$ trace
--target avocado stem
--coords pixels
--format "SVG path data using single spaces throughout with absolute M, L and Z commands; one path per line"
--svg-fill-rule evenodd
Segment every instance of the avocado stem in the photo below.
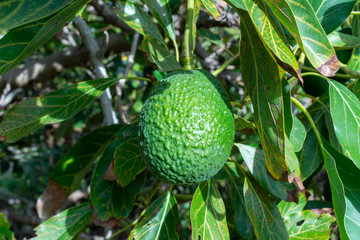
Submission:
M 185 70 L 191 70 L 195 69 L 195 66 L 193 62 L 193 52 L 195 44 L 196 29 L 195 24 L 197 16 L 196 17 L 195 5 L 195 1 L 200 1 L 198 0 L 187 0 L 187 5 L 186 24 L 185 26 L 184 39 L 182 47 L 183 49 L 183 53 L 182 62 Z

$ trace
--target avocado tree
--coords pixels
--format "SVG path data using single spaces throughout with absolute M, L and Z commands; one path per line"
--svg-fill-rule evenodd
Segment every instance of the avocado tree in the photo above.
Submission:
M 360 104 L 360 11 L 356 0 L 216 0 L 120 0 L 8 1 L 0 2 L 0 82 L 2 115 L 0 123 L 0 172 L 0 199 L 17 194 L 20 202 L 12 206 L 25 217 L 24 203 L 36 201 L 37 216 L 29 224 L 9 213 L 9 202 L 0 202 L 0 237 L 7 240 L 22 237 L 41 239 L 93 239 L 94 235 L 114 239 L 357 239 L 360 234 Z M 36 226 L 25 234 L 23 225 Z M 23 185 L 17 179 L 16 171 L 22 173 Z M 74 200 L 75 192 L 84 194 Z M 26 210 L 35 213 L 33 205 Z

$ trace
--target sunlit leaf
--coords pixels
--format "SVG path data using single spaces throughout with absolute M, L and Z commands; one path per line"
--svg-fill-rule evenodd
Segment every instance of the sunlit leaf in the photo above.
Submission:
M 219 21 L 220 19 L 221 21 L 221 17 L 213 1 L 211 0 L 201 0 L 202 5 L 206 10 L 214 19 Z
M 231 162 L 227 162 L 223 168 L 224 172 L 227 176 L 228 181 L 231 187 L 230 192 L 230 196 L 231 200 L 234 210 L 234 220 L 235 226 L 237 230 L 240 234 L 248 239 L 254 239 L 255 235 L 253 227 L 249 217 L 247 214 L 245 207 L 245 202 L 243 194 L 244 176 L 238 173 L 235 164 Z
M 176 230 L 176 226 L 179 220 L 179 215 L 176 200 L 169 190 L 166 194 L 160 197 L 150 205 L 141 221 L 137 224 L 130 234 L 129 239 L 141 239 L 146 240 L 150 239 L 155 240 L 169 239 L 173 240 L 180 239 Z
M 14 234 L 10 229 L 10 225 L 4 214 L 5 213 L 0 212 L 0 239 L 2 239 L 7 240 L 5 239 L 11 240 L 15 240 L 15 238 Z
M 284 184 L 278 181 L 275 181 L 270 178 L 267 172 L 265 164 L 265 159 L 264 154 L 262 150 L 254 147 L 238 143 L 234 143 L 239 150 L 247 166 L 251 173 L 260 185 L 265 188 L 271 193 L 281 199 L 286 200 L 288 199 L 288 195 L 287 190 L 292 190 L 287 188 Z
M 358 184 L 360 181 L 360 171 L 349 158 L 348 158 L 334 149 L 331 145 L 329 145 L 325 139 L 322 139 L 323 145 L 322 152 L 324 156 L 326 169 L 329 177 L 332 196 L 332 200 L 334 205 L 337 222 L 340 232 L 341 239 L 357 239 L 360 234 L 360 225 L 358 219 L 360 219 L 360 212 L 359 208 L 360 202 L 360 191 Z
M 244 189 L 243 188 L 246 207 L 248 214 L 249 215 L 255 230 L 256 237 L 260 240 L 285 240 L 289 238 L 285 225 L 276 204 L 272 202 L 265 192 L 258 186 L 256 184 L 249 181 L 248 178 L 245 178 Z
M 220 194 L 216 186 L 215 180 L 212 178 L 204 182 L 200 183 L 195 192 L 193 198 L 191 205 L 190 214 L 191 223 L 192 227 L 192 239 L 207 239 L 211 240 L 220 239 L 230 239 L 227 225 L 225 205 L 224 204 Z
M 51 124 L 63 121 L 70 118 L 100 96 L 104 91 L 108 87 L 118 79 L 114 78 L 109 78 L 107 79 L 100 79 L 77 83 L 59 90 L 51 92 L 42 96 L 26 100 L 16 105 L 7 112 L 5 114 L 3 119 L 0 124 L 0 136 L 6 139 L 7 142 L 14 142 L 29 134 L 30 134 L 47 124 Z
M 289 0 L 274 1 L 270 0 L 265 0 L 276 16 L 293 36 L 305 53 L 312 65 L 322 74 L 326 76 L 334 76 L 340 66 L 336 56 L 335 52 L 328 39 L 325 32 L 316 16 L 316 14 L 307 0 L 301 0 L 297 1 Z
M 105 148 L 113 139 L 116 135 L 116 132 L 123 126 L 119 125 L 111 125 L 96 129 L 78 140 L 76 144 L 65 154 L 62 157 L 56 164 L 49 176 L 49 183 L 46 189 L 40 197 L 39 196 L 37 207 L 38 215 L 43 218 L 49 217 L 71 193 L 79 187 L 81 181 L 85 175 L 94 164 L 94 161 L 101 155 Z
M 348 17 L 357 1 L 358 0 L 330 0 L 332 1 L 324 0 L 308 0 L 314 10 L 319 21 L 324 29 L 326 33 L 330 33 L 341 25 Z
M 41 0 L 33 1 L 11 0 L 4 0 L 0 2 L 0 29 L 4 30 L 5 29 L 14 28 L 19 26 L 48 16 L 74 1 L 70 0 L 59 1 L 53 0 Z
M 146 166 L 142 159 L 142 157 L 138 145 L 138 137 L 133 137 L 135 138 L 131 139 L 124 144 L 119 145 L 115 151 L 113 163 L 113 171 L 116 176 L 116 180 L 119 185 L 124 187 L 134 180 L 136 176 L 140 173 L 145 170 Z
M 152 21 L 151 17 L 143 8 L 143 7 L 136 3 L 132 2 L 128 0 L 122 1 L 117 1 L 118 9 L 115 10 L 118 16 L 136 31 L 143 35 L 148 35 L 154 38 L 161 43 L 165 43 L 164 42 L 163 38 L 156 24 Z
M 354 70 L 359 72 L 360 70 L 360 47 L 356 47 L 358 48 L 355 48 L 349 61 L 347 65 L 350 68 Z M 360 37 L 360 16 L 353 16 L 352 19 L 352 32 L 353 36 Z M 354 11 L 359 11 L 360 9 L 360 5 L 358 4 L 354 7 Z
M 165 30 L 168 35 L 173 41 L 176 40 L 175 31 L 173 24 L 171 11 L 170 6 L 167 0 L 144 0 L 144 2 L 147 6 L 152 14 L 156 19 L 159 23 L 161 27 Z
M 51 239 L 55 240 L 59 239 L 64 240 L 69 240 L 74 239 L 77 235 L 83 231 L 84 227 L 90 222 L 91 218 L 91 211 L 89 203 L 84 203 L 77 206 L 66 210 L 49 219 L 41 224 L 37 227 L 35 229 L 37 237 L 31 239 L 38 240 L 42 239 L 46 240 Z
M 306 204 L 306 199 L 304 194 L 300 194 L 299 201 L 298 203 L 291 202 L 287 202 L 283 201 L 279 203 L 278 207 L 282 216 L 284 219 L 287 230 L 291 239 L 317 239 L 326 240 L 330 239 L 330 237 L 332 230 L 329 226 L 335 221 L 335 217 L 331 216 L 328 212 L 320 215 L 310 210 L 303 210 Z
M 240 58 L 240 67 L 245 85 L 249 93 L 254 109 L 254 113 L 255 121 L 265 155 L 267 169 L 273 178 L 280 180 L 287 181 L 288 172 L 288 168 L 285 161 L 285 149 L 284 140 L 285 140 L 283 111 L 282 90 L 282 83 L 279 75 L 278 66 L 273 56 L 266 49 L 256 31 L 250 19 L 246 15 L 242 15 L 241 26 L 242 39 L 240 49 L 241 53 Z
M 306 138 L 306 131 L 304 126 L 299 119 L 295 116 L 293 116 L 293 125 L 290 136 L 290 140 L 293 146 L 295 152 L 299 152 L 302 148 L 304 144 L 304 142 Z
M 256 28 L 257 33 L 261 36 L 263 40 L 270 49 L 279 61 L 279 64 L 285 69 L 295 76 L 297 76 L 301 79 L 299 67 L 296 59 L 292 52 L 287 45 L 286 39 L 283 31 L 280 25 L 278 20 L 274 18 L 270 11 L 263 1 L 257 1 L 256 4 L 251 0 L 228 0 L 227 2 L 234 7 L 238 14 L 244 18 L 245 15 L 248 15 Z M 241 10 L 243 6 L 247 12 Z
M 39 47 L 49 40 L 54 35 L 61 30 L 62 26 L 73 17 L 74 17 L 79 10 L 89 2 L 89 0 L 76 0 L 62 8 L 52 15 L 18 27 L 9 31 L 5 36 L 0 39 L 0 75 L 4 73 L 21 62 L 24 59 L 32 53 Z
M 177 70 L 181 69 L 181 65 L 177 62 L 176 57 L 172 54 L 170 52 L 165 46 L 161 44 L 155 39 L 148 36 L 145 36 L 144 38 L 141 46 L 143 51 L 145 51 L 148 55 L 148 60 L 153 63 L 155 63 L 159 70 L 160 71 L 165 72 Z
M 356 96 L 349 90 L 341 84 L 335 81 L 329 81 L 330 109 L 330 110 L 335 132 L 338 139 L 343 148 L 343 152 L 353 160 L 355 164 L 360 168 L 360 102 Z
M 347 34 L 339 32 L 333 32 L 328 35 L 328 38 L 331 44 L 334 48 L 349 49 L 360 47 L 360 37 Z
M 122 218 L 127 216 L 133 208 L 134 202 L 144 183 L 145 179 L 145 174 L 138 175 L 134 181 L 133 181 L 125 187 L 121 187 L 117 185 L 117 182 L 111 179 L 109 180 L 107 175 L 109 167 L 114 157 L 114 153 L 117 148 L 122 145 L 124 146 L 135 137 L 137 136 L 137 125 L 128 125 L 119 131 L 115 140 L 108 145 L 104 151 L 94 171 L 90 187 L 90 197 L 92 208 L 93 216 L 95 223 L 99 225 L 112 226 L 116 225 Z

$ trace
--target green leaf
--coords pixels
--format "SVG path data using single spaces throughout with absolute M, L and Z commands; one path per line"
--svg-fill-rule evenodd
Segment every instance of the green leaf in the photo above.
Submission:
M 4 73 L 21 62 L 24 59 L 46 42 L 61 29 L 63 25 L 76 15 L 79 10 L 89 2 L 89 0 L 77 0 L 67 5 L 52 15 L 16 28 L 9 31 L 5 36 L 0 39 L 0 75 Z
M 240 58 L 240 67 L 245 85 L 249 93 L 254 109 L 255 122 L 259 133 L 265 156 L 267 169 L 274 179 L 287 181 L 288 172 L 288 168 L 285 161 L 285 147 L 284 143 L 285 139 L 284 126 L 284 109 L 282 97 L 283 95 L 282 83 L 279 75 L 278 66 L 275 60 L 263 44 L 254 27 L 250 19 L 243 14 L 241 20 L 241 30 L 242 36 L 240 48 L 241 53 Z
M 292 52 L 287 45 L 285 35 L 280 25 L 279 21 L 270 14 L 270 9 L 265 5 L 263 1 L 257 1 L 258 6 L 251 0 L 244 0 L 240 1 L 234 0 L 229 0 L 228 3 L 234 7 L 239 3 L 235 2 L 242 2 L 247 11 L 247 12 L 240 10 L 240 8 L 234 8 L 237 13 L 244 18 L 250 17 L 253 23 L 256 28 L 257 33 L 262 37 L 262 39 L 276 57 L 282 67 L 295 76 L 299 76 L 300 80 L 301 78 L 299 67 L 296 59 Z
M 301 175 L 299 162 L 294 150 L 292 144 L 287 136 L 285 136 L 285 149 L 286 159 L 286 163 L 291 173 L 288 177 L 288 182 L 291 183 L 295 182 L 294 183 L 297 187 L 299 189 L 303 190 L 304 188 L 302 181 Z
M 144 215 L 142 219 L 135 227 L 130 234 L 129 239 L 142 239 L 146 240 L 149 239 L 156 240 L 169 239 L 174 240 L 179 238 L 178 234 L 176 230 L 176 226 L 179 220 L 179 216 L 177 204 L 175 197 L 171 193 L 169 190 L 167 193 L 159 198 L 149 206 Z
M 329 81 L 330 109 L 330 111 L 334 127 L 335 132 L 338 139 L 343 148 L 343 152 L 352 159 L 357 167 L 360 168 L 360 102 L 358 99 L 351 91 L 341 84 L 335 81 Z
M 304 180 L 313 174 L 319 167 L 323 160 L 320 145 L 312 128 L 305 114 L 302 113 L 298 115 L 300 120 L 305 127 L 306 133 L 305 143 L 304 141 L 303 149 L 299 152 L 297 154 L 300 164 L 300 168 L 303 180 Z M 326 136 L 327 132 L 325 121 L 325 114 L 329 109 L 329 100 L 327 94 L 318 99 L 318 101 L 309 106 L 307 110 L 311 116 L 317 127 L 320 133 L 324 136 Z
M 264 152 L 260 149 L 239 143 L 235 143 L 235 145 L 239 150 L 247 166 L 251 173 L 259 184 L 266 189 L 271 193 L 277 197 L 284 200 L 288 200 L 288 195 L 287 190 L 289 190 L 282 182 L 272 180 L 268 174 L 266 169 L 265 162 Z
M 227 162 L 223 168 L 231 187 L 230 192 L 231 203 L 232 203 L 234 210 L 234 220 L 235 226 L 237 230 L 240 234 L 248 239 L 255 239 L 255 235 L 253 226 L 249 217 L 247 214 L 245 207 L 245 202 L 243 194 L 244 176 L 238 173 L 234 162 Z
M 324 29 L 326 33 L 330 33 L 340 26 L 349 16 L 353 8 L 357 1 L 358 0 L 330 0 L 332 1 L 324 0 L 308 0 L 310 4 L 314 10 L 319 21 Z
M 78 112 L 98 98 L 105 90 L 108 87 L 115 82 L 118 78 L 110 78 L 106 79 L 100 79 L 77 83 L 59 90 L 51 92 L 42 96 L 26 100 L 16 105 L 7 112 L 5 113 L 3 121 L 0 124 L 0 136 L 4 137 L 7 142 L 14 142 L 29 134 L 30 134 L 47 124 L 51 124 L 63 121 L 72 117 Z
M 333 32 L 328 35 L 328 38 L 331 44 L 334 48 L 349 49 L 360 47 L 360 39 L 358 36 L 354 36 L 352 35 L 339 32 Z
M 328 39 L 325 32 L 316 16 L 316 15 L 312 7 L 307 0 L 301 0 L 297 1 L 289 0 L 274 1 L 270 0 L 265 0 L 276 16 L 293 36 L 306 55 L 313 66 L 322 74 L 326 76 L 334 76 L 340 66 L 336 56 L 335 52 Z
M 290 237 L 290 239 L 317 239 L 326 240 L 330 239 L 330 237 L 332 230 L 329 226 L 335 221 L 335 217 L 334 217 L 327 213 L 319 215 L 314 212 L 310 210 L 303 210 L 306 204 L 306 199 L 304 194 L 300 194 L 299 203 L 297 204 L 293 202 L 287 202 L 283 201 L 279 203 L 278 207 L 285 222 L 286 227 Z
M 150 15 L 144 10 L 142 6 L 128 0 L 122 1 L 117 1 L 117 6 L 119 7 L 115 11 L 120 18 L 136 31 L 143 35 L 143 36 L 148 35 L 160 42 L 160 43 L 165 44 L 162 36 L 156 24 L 152 20 Z
M 172 19 L 172 14 L 168 0 L 144 0 L 144 2 L 147 6 L 149 9 L 151 13 L 156 19 L 160 25 L 166 32 L 170 38 L 174 41 L 176 40 L 175 30 L 174 27 Z
M 226 218 L 226 212 L 224 203 L 218 190 L 215 181 L 212 177 L 211 179 L 200 183 L 195 192 L 193 198 L 191 205 L 190 212 L 190 216 L 192 228 L 192 239 L 230 239 L 229 234 Z
M 78 140 L 74 146 L 70 151 L 63 155 L 59 161 L 56 164 L 49 177 L 52 180 L 58 183 L 60 187 L 65 188 L 68 194 L 77 189 L 81 181 L 85 175 L 93 165 L 95 160 L 101 155 L 105 148 L 114 138 L 116 134 L 123 126 L 121 125 L 111 125 L 96 129 L 91 132 Z
M 357 81 L 353 87 L 353 90 L 352 88 L 354 95 L 355 93 L 355 95 L 360 101 L 360 81 Z
M 124 187 L 134 180 L 136 176 L 140 173 L 145 170 L 146 167 L 141 155 L 138 145 L 138 137 L 133 137 L 135 138 L 130 139 L 124 144 L 119 145 L 115 151 L 114 157 L 113 164 L 112 163 L 114 173 L 116 176 L 116 181 L 120 186 Z
M 293 116 L 293 126 L 291 130 L 290 139 L 291 142 L 293 146 L 295 152 L 299 152 L 302 148 L 304 144 L 305 138 L 306 140 L 306 135 L 307 133 L 304 126 L 299 119 L 295 116 Z
M 15 238 L 14 234 L 10 229 L 10 225 L 4 214 L 5 213 L 0 212 L 0 239 L 3 240 L 7 240 L 5 239 L 11 240 L 15 240 Z
M 5 0 L 0 2 L 0 28 L 1 30 L 18 27 L 19 26 L 48 16 L 62 8 L 66 5 L 74 1 L 70 0 L 59 1 L 53 0 L 42 0 L 32 1 L 10 0 Z
M 176 57 L 172 54 L 170 52 L 163 44 L 161 44 L 155 39 L 149 36 L 145 36 L 142 43 L 141 47 L 143 51 L 145 51 L 148 55 L 148 60 L 151 62 L 156 64 L 159 70 L 159 71 L 164 72 L 172 71 L 181 69 L 181 65 L 177 62 Z
M 207 40 L 214 44 L 218 45 L 219 46 L 224 47 L 224 44 L 222 40 L 220 35 L 214 33 L 209 30 L 202 28 L 201 27 L 198 31 L 198 32 L 201 36 L 202 37 Z
M 107 225 L 111 226 L 118 223 L 122 218 L 127 216 L 133 208 L 134 202 L 144 183 L 145 179 L 145 174 L 141 174 L 132 182 L 125 187 L 118 186 L 116 181 L 113 181 L 111 174 L 108 171 L 110 165 L 113 160 L 115 150 L 120 146 L 124 146 L 135 137 L 137 136 L 138 129 L 137 125 L 129 125 L 122 128 L 117 134 L 116 139 L 107 146 L 96 167 L 91 181 L 90 190 L 90 198 L 92 206 L 93 215 L 95 223 L 99 225 Z
M 71 193 L 79 187 L 81 181 L 89 170 L 94 165 L 94 161 L 101 155 L 105 148 L 113 139 L 116 135 L 116 132 L 123 126 L 119 125 L 112 125 L 100 128 L 99 128 L 80 138 L 71 150 L 63 155 L 61 159 L 56 164 L 49 177 L 49 182 L 47 187 L 38 200 L 38 203 L 42 204 L 37 206 L 38 215 L 42 218 L 49 218 L 55 211 L 66 199 Z
M 236 116 L 235 121 L 235 130 L 238 131 L 248 132 L 254 134 L 255 134 L 256 128 L 255 124 L 254 123 L 247 120 L 239 116 Z
M 245 177 L 244 190 L 244 195 L 246 207 L 248 214 L 249 215 L 255 230 L 255 234 L 259 240 L 275 240 L 273 239 L 284 240 L 289 239 L 289 237 L 284 223 L 276 204 L 272 202 L 267 195 L 256 183 L 252 183 Z
M 211 0 L 201 0 L 202 5 L 209 14 L 210 15 L 216 20 L 220 21 L 221 19 L 220 13 L 218 11 L 213 1 Z
M 360 71 L 360 47 L 356 47 L 358 48 L 355 48 L 349 61 L 347 65 L 350 68 L 358 72 Z M 353 16 L 352 19 L 352 32 L 353 36 L 360 37 L 360 16 Z M 359 11 L 360 9 L 360 5 L 358 4 L 354 7 L 354 11 Z
M 84 227 L 90 222 L 91 218 L 91 211 L 89 203 L 84 203 L 77 206 L 66 210 L 49 219 L 38 226 L 35 229 L 37 237 L 31 239 L 37 240 L 44 239 L 44 240 L 53 239 L 62 239 L 60 240 L 74 239 L 77 235 L 83 231 Z
M 325 165 L 329 179 L 334 207 L 341 238 L 342 240 L 351 239 L 357 239 L 360 234 L 360 225 L 358 220 L 360 217 L 360 212 L 359 208 L 360 202 L 360 191 L 358 185 L 360 181 L 360 171 L 349 158 L 348 158 L 334 149 L 325 139 L 322 139 L 323 145 L 322 151 L 325 161 Z

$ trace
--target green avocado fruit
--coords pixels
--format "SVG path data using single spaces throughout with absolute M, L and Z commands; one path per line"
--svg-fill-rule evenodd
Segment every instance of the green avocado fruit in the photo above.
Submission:
M 190 185 L 204 181 L 215 175 L 223 166 L 230 155 L 234 140 L 235 131 L 234 120 L 229 99 L 224 89 L 218 79 L 208 72 L 201 70 L 188 70 L 186 71 L 174 71 L 167 75 L 158 82 L 150 92 L 149 97 L 145 102 L 140 114 L 139 131 L 139 147 L 148 168 L 152 173 L 165 182 L 180 185 Z

